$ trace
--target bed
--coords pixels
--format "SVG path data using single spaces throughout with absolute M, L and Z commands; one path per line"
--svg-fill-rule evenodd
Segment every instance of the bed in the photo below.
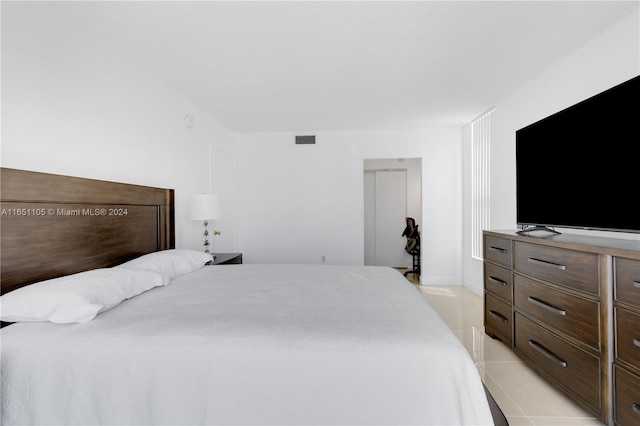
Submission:
M 48 244 L 38 241 L 49 260 L 34 263 L 34 256 L 18 255 L 14 238 L 30 241 L 23 233 L 39 234 L 31 231 L 41 217 L 29 218 L 18 235 L 8 230 L 20 222 L 19 216 L 2 214 L 2 317 L 13 323 L 1 329 L 1 424 L 409 424 L 468 425 L 494 424 L 481 380 L 465 349 L 413 285 L 393 268 L 327 265 L 206 265 L 211 255 L 173 247 L 173 193 L 169 190 L 131 186 L 132 198 L 121 184 L 2 169 L 2 209 L 44 209 L 45 217 L 62 228 Z M 129 209 L 138 205 L 145 219 L 108 218 L 109 208 Z M 68 226 L 75 217 L 65 214 L 65 205 L 93 224 L 84 229 L 85 239 L 75 237 L 78 225 Z M 25 182 L 51 182 L 58 182 L 43 193 L 25 196 Z M 61 190 L 69 184 L 102 188 L 97 192 Z M 146 230 L 135 237 L 136 243 L 105 242 L 125 240 L 144 223 Z M 100 234 L 100 242 L 86 238 L 87 229 Z M 47 210 L 60 208 L 61 215 L 46 216 Z M 85 248 L 70 248 L 68 241 L 76 241 Z M 108 250 L 94 250 L 93 245 L 112 247 Z M 112 197 L 112 185 L 119 189 Z

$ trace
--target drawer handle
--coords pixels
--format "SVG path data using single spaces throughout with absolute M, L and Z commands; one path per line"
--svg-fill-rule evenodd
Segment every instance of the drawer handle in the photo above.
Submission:
M 528 262 L 543 266 L 544 266 L 560 270 L 566 270 L 566 266 L 564 265 L 533 258 L 528 258 Z
M 566 311 L 561 309 L 556 308 L 531 296 L 529 296 L 527 300 L 535 305 L 543 308 L 559 315 L 565 316 L 566 315 Z
M 495 251 L 501 253 L 507 253 L 507 250 L 502 248 L 490 246 L 489 249 L 491 251 Z
M 503 286 L 507 286 L 507 282 L 504 281 L 499 279 L 489 275 L 488 280 Z
M 640 282 L 636 281 L 634 281 L 633 284 L 634 288 L 640 289 Z
M 640 405 L 639 405 L 636 403 L 632 403 L 632 409 L 636 414 L 640 415 Z
M 567 363 L 561 359 L 556 356 L 534 340 L 529 340 L 529 345 L 532 347 L 544 356 L 550 360 L 555 362 L 559 364 L 560 366 L 565 367 L 567 366 Z
M 633 344 L 638 347 L 640 347 L 640 340 L 636 338 L 633 339 Z
M 499 320 L 504 323 L 507 323 L 508 321 L 509 320 L 497 312 L 493 310 L 490 310 L 489 313 L 493 316 Z

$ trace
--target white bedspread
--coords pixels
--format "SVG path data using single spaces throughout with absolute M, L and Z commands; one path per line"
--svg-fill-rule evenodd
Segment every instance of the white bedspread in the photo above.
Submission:
M 416 289 L 400 273 L 390 268 L 316 265 L 243 265 L 208 266 L 125 302 L 85 324 L 23 323 L 1 329 L 1 415 L 3 424 L 255 424 L 404 424 L 471 425 L 493 424 L 480 378 L 466 350 Z

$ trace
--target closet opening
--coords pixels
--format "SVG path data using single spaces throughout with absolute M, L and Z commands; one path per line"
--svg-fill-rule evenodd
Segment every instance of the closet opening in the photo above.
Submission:
M 364 178 L 364 265 L 385 266 L 409 270 L 413 269 L 413 256 L 405 251 L 407 239 L 403 234 L 406 226 L 406 217 L 413 217 L 420 231 L 422 227 L 422 158 L 397 158 L 393 159 L 365 159 L 363 168 Z

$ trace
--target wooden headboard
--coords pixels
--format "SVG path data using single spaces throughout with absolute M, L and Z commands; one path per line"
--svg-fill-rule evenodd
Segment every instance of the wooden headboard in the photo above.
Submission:
M 4 168 L 0 168 L 1 191 L 0 196 L 0 230 L 1 294 L 35 282 L 97 268 L 110 267 L 146 253 L 175 247 L 174 190 Z

